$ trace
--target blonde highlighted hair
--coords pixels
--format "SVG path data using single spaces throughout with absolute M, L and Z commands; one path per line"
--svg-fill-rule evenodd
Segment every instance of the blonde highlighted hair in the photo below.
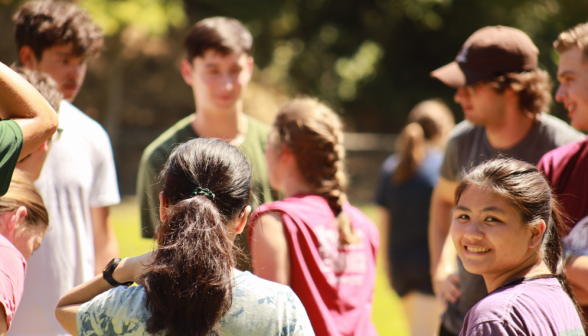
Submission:
M 15 211 L 22 206 L 26 207 L 27 211 L 26 219 L 29 225 L 37 227 L 38 226 L 47 227 L 49 223 L 48 213 L 46 209 L 42 198 L 35 186 L 23 171 L 16 169 L 14 170 L 8 191 L 4 196 L 0 197 L 0 213 L 3 213 L 7 211 Z
M 585 61 L 588 61 L 588 23 L 582 23 L 561 33 L 553 44 L 554 47 L 560 54 L 570 49 L 570 48 L 577 47 L 583 54 Z

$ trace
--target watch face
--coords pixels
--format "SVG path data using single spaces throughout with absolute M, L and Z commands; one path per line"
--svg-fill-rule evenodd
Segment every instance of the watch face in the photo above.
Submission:
M 116 258 L 113 258 L 105 267 L 103 270 L 103 273 L 107 271 L 109 267 L 113 264 Z

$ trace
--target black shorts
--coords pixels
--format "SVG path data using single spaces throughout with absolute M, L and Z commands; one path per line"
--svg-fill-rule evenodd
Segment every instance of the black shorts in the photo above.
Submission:
M 427 295 L 435 295 L 432 286 L 429 265 L 428 251 L 422 251 L 427 254 L 426 255 L 417 255 L 423 253 L 418 251 L 417 254 L 413 254 L 409 257 L 404 254 L 404 256 L 396 255 L 391 256 L 390 261 L 391 265 L 389 265 L 392 275 L 392 286 L 399 296 L 402 297 L 414 291 Z

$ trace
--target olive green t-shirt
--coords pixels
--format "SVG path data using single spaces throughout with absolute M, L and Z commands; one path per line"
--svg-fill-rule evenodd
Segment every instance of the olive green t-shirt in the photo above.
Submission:
M 146 148 L 142 156 L 139 167 L 137 187 L 137 194 L 139 200 L 141 215 L 142 236 L 146 238 L 153 238 L 159 219 L 159 194 L 162 190 L 162 186 L 158 180 L 158 176 L 171 153 L 176 146 L 189 140 L 200 137 L 191 126 L 191 115 L 178 122 L 162 134 Z M 254 210 L 261 204 L 273 201 L 272 200 L 264 151 L 270 129 L 269 125 L 247 115 L 248 127 L 243 143 L 238 147 L 247 158 L 251 166 L 252 174 L 251 180 L 252 194 L 251 205 Z M 249 248 L 246 237 L 239 235 L 236 241 L 237 245 L 241 247 L 249 260 Z M 250 261 L 239 261 L 238 266 L 241 270 L 251 270 Z
M 9 188 L 11 179 L 23 146 L 23 134 L 19 125 L 14 120 L 0 120 L 0 197 L 6 194 Z

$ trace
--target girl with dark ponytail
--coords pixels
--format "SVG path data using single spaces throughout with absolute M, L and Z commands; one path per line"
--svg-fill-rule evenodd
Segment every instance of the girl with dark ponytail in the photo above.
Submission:
M 336 114 L 326 106 L 312 98 L 302 98 L 287 103 L 279 111 L 269 138 L 266 155 L 271 186 L 284 194 L 284 200 L 260 206 L 252 216 L 248 235 L 252 256 L 252 263 L 255 274 L 266 279 L 289 285 L 300 298 L 309 314 L 315 332 L 319 335 L 378 335 L 371 321 L 371 311 L 375 282 L 375 261 L 379 238 L 377 229 L 373 222 L 347 202 L 345 194 L 347 182 L 344 162 L 345 156 L 342 125 Z
M 56 315 L 63 327 L 72 334 L 138 335 L 197 336 L 220 335 L 288 335 L 314 335 L 304 308 L 294 293 L 287 287 L 258 278 L 250 273 L 238 271 L 235 267 L 239 252 L 234 243 L 236 236 L 243 231 L 251 210 L 249 205 L 251 169 L 246 159 L 236 148 L 220 140 L 199 138 L 187 142 L 177 147 L 169 158 L 161 174 L 163 191 L 160 195 L 160 222 L 156 234 L 158 246 L 155 251 L 138 257 L 113 260 L 100 275 L 68 292 L 58 303 Z M 125 287 L 134 282 L 140 285 L 135 287 Z
M 512 159 L 497 159 L 477 166 L 464 177 L 456 190 L 455 201 L 456 206 L 451 227 L 451 236 L 460 259 L 467 271 L 484 277 L 489 294 L 472 308 L 466 316 L 460 335 L 586 335 L 586 324 L 582 312 L 570 287 L 567 282 L 562 263 L 562 246 L 560 237 L 564 227 L 563 213 L 543 175 L 533 165 Z
M 450 109 L 441 100 L 426 100 L 416 105 L 408 115 L 408 123 L 400 134 L 396 142 L 396 152 L 388 157 L 382 164 L 375 199 L 380 215 L 380 232 L 383 263 L 391 285 L 401 299 L 406 319 L 412 335 L 435 335 L 439 328 L 441 314 L 443 309 L 440 301 L 436 298 L 432 287 L 428 241 L 428 231 L 430 200 L 433 190 L 439 179 L 439 174 L 444 155 L 443 151 L 450 132 L 454 125 L 454 120 Z

